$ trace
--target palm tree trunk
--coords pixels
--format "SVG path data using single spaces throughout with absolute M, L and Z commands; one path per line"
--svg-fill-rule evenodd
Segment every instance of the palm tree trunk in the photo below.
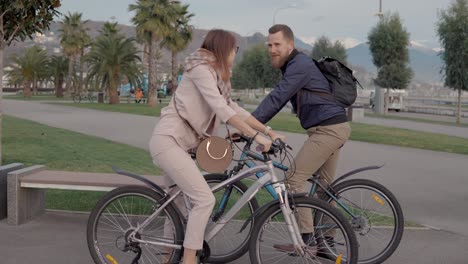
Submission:
M 116 71 L 114 71 L 112 75 L 112 80 L 110 80 L 109 93 L 109 104 L 119 104 L 120 102 L 120 101 L 117 90 L 118 83 L 120 78 L 119 77 L 119 73 Z
M 33 83 L 33 95 L 37 95 L 38 94 L 37 87 L 38 86 L 37 83 L 38 83 L 35 77 L 34 76 Z
M 80 55 L 80 77 L 78 89 L 78 93 L 81 93 L 83 84 L 83 72 L 84 66 L 83 59 L 84 53 L 84 49 L 81 49 L 80 52 L 81 52 Z
M 157 50 L 158 40 L 156 35 L 152 34 L 151 38 L 151 42 L 149 48 L 150 53 L 149 62 L 149 74 L 148 83 L 149 81 L 148 90 L 148 103 L 151 107 L 156 105 L 157 103 L 157 97 L 156 99 L 157 93 L 157 71 L 156 67 L 157 61 Z
M 67 77 L 66 84 L 65 94 L 70 95 L 72 90 L 71 89 L 72 83 L 72 79 L 73 61 L 73 56 L 72 54 L 69 58 L 68 71 Z
M 31 97 L 31 82 L 28 80 L 23 83 L 23 96 L 29 98 Z
M 143 51 L 143 64 L 146 70 L 149 72 L 148 70 L 149 68 L 149 53 L 148 48 L 149 50 L 149 46 L 145 41 Z
M 460 87 L 458 90 L 458 102 L 457 119 L 457 124 L 461 124 L 461 97 L 462 91 Z
M 56 86 L 56 96 L 60 98 L 64 97 L 63 96 L 63 83 L 64 81 L 62 77 L 61 77 L 57 79 Z

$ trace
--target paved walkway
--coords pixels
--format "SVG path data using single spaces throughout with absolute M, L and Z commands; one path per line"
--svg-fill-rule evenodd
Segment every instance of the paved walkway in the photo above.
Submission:
M 396 196 L 402 205 L 406 218 L 422 224 L 446 231 L 411 231 L 405 235 L 403 244 L 415 250 L 411 252 L 404 250 L 392 257 L 391 263 L 418 263 L 414 260 L 425 260 L 420 263 L 467 263 L 459 259 L 453 259 L 466 254 L 466 241 L 468 234 L 466 219 L 468 219 L 468 210 L 464 210 L 468 196 L 468 169 L 467 156 L 454 154 L 350 141 L 343 148 L 338 171 L 342 173 L 358 167 L 386 163 L 384 168 L 377 171 L 362 173 L 358 177 L 373 179 L 387 186 Z M 32 120 L 52 126 L 77 131 L 85 134 L 92 135 L 135 146 L 145 149 L 153 127 L 157 119 L 153 117 L 107 112 L 29 102 L 5 100 L 5 114 Z M 296 151 L 305 139 L 305 135 L 286 133 L 288 137 L 288 141 Z M 22 239 L 28 240 L 28 232 L 19 233 Z M 59 250 L 63 243 L 56 243 L 53 248 L 57 248 L 57 252 L 67 252 Z M 0 230 L 6 229 L 15 227 L 5 227 L 0 222 Z M 18 232 L 28 226 L 17 228 Z M 44 225 L 51 224 L 46 219 Z M 53 263 L 37 261 L 35 263 Z M 47 243 L 41 243 L 46 248 Z M 61 230 L 57 234 L 63 235 Z M 29 263 L 21 261 L 16 263 Z M 15 237 L 14 242 L 19 241 Z M 71 261 L 65 263 L 76 263 Z
M 48 212 L 44 215 L 26 224 L 17 227 L 7 225 L 4 221 L 0 221 L 0 254 L 2 264 L 24 264 L 28 263 L 45 264 L 84 264 L 93 263 L 86 244 L 86 227 L 88 214 Z M 465 264 L 468 253 L 468 238 L 443 231 L 431 230 L 406 230 L 399 248 L 389 260 L 384 263 L 389 264 L 404 264 L 408 263 L 415 264 Z M 249 263 L 248 253 L 231 264 L 245 264 Z

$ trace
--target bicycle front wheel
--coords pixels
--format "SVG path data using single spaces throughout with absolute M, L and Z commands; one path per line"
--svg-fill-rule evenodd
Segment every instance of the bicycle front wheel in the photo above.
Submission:
M 404 227 L 404 219 L 402 209 L 396 198 L 389 190 L 379 183 L 365 179 L 353 179 L 339 183 L 335 186 L 332 186 L 331 191 L 335 192 L 342 206 L 338 204 L 336 206 L 350 222 L 355 231 L 359 246 L 359 263 L 366 264 L 373 264 L 382 263 L 392 255 L 397 248 L 402 238 Z M 329 202 L 333 201 L 329 196 L 325 199 Z M 347 208 L 348 211 L 344 210 L 343 206 Z
M 314 222 L 313 230 L 314 230 L 306 244 L 303 254 L 297 252 L 292 243 L 292 235 L 286 222 L 282 211 L 278 205 L 272 206 L 268 208 L 257 218 L 251 237 L 249 251 L 251 263 L 256 264 L 265 263 L 272 264 L 276 263 L 281 264 L 306 263 L 357 263 L 358 257 L 358 247 L 355 235 L 347 219 L 342 216 L 339 211 L 322 201 L 305 197 L 300 197 L 290 201 L 293 212 L 297 212 L 298 209 L 306 210 L 310 210 L 311 214 L 320 214 L 322 219 L 327 219 L 327 224 L 325 225 L 321 222 Z M 323 243 L 323 235 L 332 231 L 334 232 L 333 245 L 330 247 L 325 247 Z
M 133 241 L 129 238 L 130 234 L 144 222 L 156 210 L 161 206 L 164 199 L 156 192 L 146 187 L 138 186 L 128 186 L 115 189 L 105 195 L 97 204 L 90 215 L 87 226 L 87 241 L 89 250 L 93 259 L 96 264 L 132 263 L 137 256 L 141 252 L 138 263 L 177 263 L 180 259 L 181 250 L 162 246 L 158 246 L 147 243 Z M 136 238 L 150 242 L 162 242 L 173 244 L 182 245 L 184 234 L 180 217 L 172 205 L 168 205 L 159 216 L 154 219 L 150 224 L 136 233 Z
M 250 234 L 253 228 L 253 221 L 251 221 L 241 233 L 240 230 L 246 220 L 250 218 L 259 207 L 257 200 L 253 197 L 236 215 L 231 221 L 226 224 L 223 228 L 212 240 L 208 242 L 211 252 L 210 256 L 207 260 L 208 263 L 226 263 L 239 258 L 247 252 L 249 243 Z M 249 187 L 239 181 L 232 184 L 232 190 L 227 186 L 214 193 L 216 200 L 212 215 L 207 227 L 217 223 L 224 214 L 228 212 L 237 201 L 246 191 Z M 208 184 L 212 187 L 222 182 L 227 179 L 227 175 L 223 174 L 208 174 L 204 176 Z

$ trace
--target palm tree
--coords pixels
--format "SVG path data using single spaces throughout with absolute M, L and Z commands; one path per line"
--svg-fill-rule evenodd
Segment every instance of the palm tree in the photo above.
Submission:
M 108 88 L 109 100 L 109 104 L 119 104 L 119 99 L 117 89 L 122 78 L 125 77 L 134 85 L 141 82 L 142 78 L 142 71 L 138 62 L 140 59 L 138 56 L 138 51 L 135 46 L 135 39 L 128 39 L 118 34 L 112 35 L 101 34 L 96 40 L 87 56 L 89 67 L 87 79 L 97 78 L 103 87 Z
M 151 106 L 156 105 L 157 75 L 156 66 L 158 50 L 158 42 L 170 34 L 177 20 L 179 12 L 177 7 L 177 3 L 167 0 L 138 0 L 136 4 L 129 5 L 129 11 L 135 11 L 136 15 L 132 18 L 132 22 L 136 25 L 138 35 L 142 36 L 144 35 L 148 36 L 149 62 L 149 80 L 148 103 Z
M 189 25 L 189 20 L 195 15 L 188 12 L 189 5 L 185 5 L 175 4 L 179 8 L 178 12 L 179 12 L 176 24 L 170 34 L 163 39 L 160 45 L 167 48 L 171 51 L 171 78 L 174 89 L 177 85 L 177 77 L 176 79 L 177 72 L 177 68 L 176 57 L 179 52 L 186 48 L 192 39 L 193 26 Z
M 101 35 L 107 35 L 105 36 L 115 35 L 119 34 L 120 30 L 119 30 L 117 22 L 111 23 L 113 22 L 105 22 L 101 30 L 100 31 Z
M 7 71 L 7 75 L 9 78 L 11 83 L 16 84 L 23 84 L 23 93 L 24 97 L 31 97 L 31 84 L 34 90 L 37 95 L 37 83 L 41 77 L 45 76 L 46 67 L 44 67 L 48 60 L 46 51 L 41 48 L 37 46 L 33 46 L 28 48 L 22 56 L 14 54 L 11 59 L 12 62 L 11 69 Z
M 47 65 L 47 69 L 50 76 L 51 76 L 54 83 L 56 97 L 63 97 L 63 85 L 66 75 L 67 77 L 67 72 L 68 58 L 61 56 L 53 55 L 50 59 Z
M 61 44 L 64 52 L 69 58 L 68 70 L 66 88 L 66 92 L 69 93 L 71 92 L 72 79 L 73 70 L 77 55 L 80 55 L 80 73 L 79 90 L 81 90 L 81 86 L 83 82 L 83 61 L 84 51 L 86 47 L 90 45 L 90 38 L 87 33 L 88 27 L 87 29 L 85 25 L 89 20 L 82 21 L 82 13 L 69 13 L 66 15 L 61 23 L 61 27 L 59 31 L 62 33 L 61 38 Z

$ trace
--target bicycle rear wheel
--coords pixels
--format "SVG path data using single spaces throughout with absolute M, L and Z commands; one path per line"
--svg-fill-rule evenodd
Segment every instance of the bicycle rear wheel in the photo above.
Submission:
M 327 219 L 327 226 L 320 222 L 314 222 L 314 230 L 312 238 L 308 241 L 308 245 L 304 249 L 305 255 L 300 255 L 292 246 L 292 239 L 282 211 L 278 203 L 266 209 L 256 218 L 256 222 L 251 237 L 249 250 L 250 258 L 252 264 L 272 264 L 276 263 L 280 264 L 307 263 L 357 263 L 358 255 L 358 247 L 355 235 L 348 221 L 334 208 L 322 201 L 305 197 L 300 197 L 290 201 L 292 210 L 295 211 L 300 208 L 309 209 L 312 214 L 320 214 L 322 219 Z M 334 244 L 333 247 L 324 248 L 322 239 L 324 234 L 332 230 L 335 232 Z
M 396 198 L 389 190 L 379 183 L 365 179 L 353 179 L 339 183 L 335 186 L 331 187 L 330 191 L 335 193 L 341 203 L 353 213 L 353 217 L 341 207 L 337 204 L 337 209 L 341 211 L 351 224 L 355 231 L 359 246 L 359 263 L 366 264 L 382 263 L 392 255 L 397 248 L 401 240 L 404 229 L 404 219 L 402 209 Z M 324 200 L 331 202 L 334 200 L 327 196 Z
M 247 252 L 248 250 L 250 234 L 253 228 L 253 221 L 251 221 L 241 233 L 240 230 L 245 221 L 252 216 L 259 207 L 257 200 L 254 197 L 250 202 L 243 207 L 230 222 L 226 224 L 223 228 L 212 240 L 208 242 L 211 252 L 210 256 L 207 260 L 208 263 L 224 263 L 232 261 L 239 258 Z M 212 215 L 208 223 L 208 227 L 217 222 L 224 213 L 228 212 L 235 203 L 245 192 L 249 188 L 240 181 L 233 183 L 231 192 L 227 201 L 222 198 L 226 199 L 226 193 L 228 187 L 223 188 L 214 193 L 216 200 Z M 226 180 L 228 176 L 224 174 L 208 174 L 204 176 L 208 184 L 212 187 Z M 227 203 L 223 209 L 221 203 Z
M 162 205 L 163 198 L 156 192 L 148 188 L 140 186 L 128 186 L 115 189 L 105 195 L 97 204 L 90 215 L 87 226 L 87 241 L 89 250 L 93 259 L 96 264 L 133 263 L 133 261 L 138 254 L 138 248 L 141 252 L 140 263 L 177 263 L 180 259 L 181 250 L 175 250 L 165 247 L 131 241 L 129 238 L 130 233 L 140 225 L 157 209 Z M 180 220 L 180 217 L 172 205 L 168 205 L 160 215 L 147 226 L 136 234 L 136 238 L 148 241 L 172 243 L 173 244 L 182 245 L 184 235 L 183 226 Z

